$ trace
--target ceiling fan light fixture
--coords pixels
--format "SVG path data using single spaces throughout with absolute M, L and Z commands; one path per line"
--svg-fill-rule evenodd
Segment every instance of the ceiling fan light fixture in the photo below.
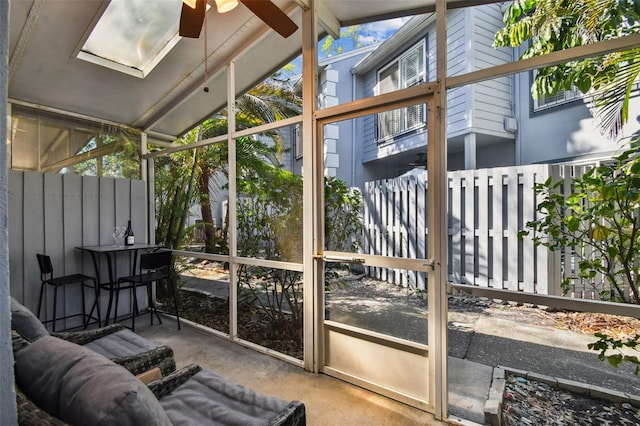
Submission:
M 196 7 L 197 0 L 183 0 L 183 3 L 192 8 L 193 9 L 197 8 Z
M 224 13 L 228 12 L 232 10 L 238 5 L 238 1 L 236 0 L 215 0 L 217 8 L 218 13 Z

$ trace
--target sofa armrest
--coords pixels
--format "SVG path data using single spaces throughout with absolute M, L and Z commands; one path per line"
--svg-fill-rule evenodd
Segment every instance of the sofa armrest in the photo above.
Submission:
M 19 425 L 63 426 L 67 424 L 40 408 L 23 393 L 17 385 L 15 387 L 17 412 Z
M 152 349 L 140 354 L 124 357 L 114 358 L 112 361 L 124 367 L 133 374 L 137 375 L 156 367 L 159 368 L 164 376 L 168 375 L 174 372 L 176 368 L 173 351 L 170 347 L 165 345 Z
M 293 400 L 277 416 L 268 423 L 268 426 L 301 426 L 306 425 L 306 410 L 304 405 L 302 402 Z
M 51 333 L 52 336 L 74 343 L 81 345 L 84 345 L 95 340 L 116 332 L 124 329 L 125 327 L 120 324 L 113 324 L 108 326 L 92 330 L 87 330 L 72 332 L 61 332 Z
M 147 385 L 154 394 L 159 399 L 169 394 L 198 372 L 202 370 L 200 366 L 193 364 L 191 364 L 167 376 L 160 380 L 152 382 Z
M 21 335 L 16 331 L 12 329 L 11 331 L 12 343 L 13 352 L 14 356 L 23 349 L 27 347 L 30 343 L 29 341 L 28 341 Z

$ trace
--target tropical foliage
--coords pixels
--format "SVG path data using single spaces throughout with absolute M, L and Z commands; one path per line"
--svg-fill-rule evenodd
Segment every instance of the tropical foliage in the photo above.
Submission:
M 83 175 L 138 179 L 140 175 L 139 145 L 140 133 L 134 130 L 108 129 L 101 132 L 97 132 L 75 156 L 73 160 L 79 161 L 72 166 L 74 174 Z
M 618 38 L 640 32 L 640 1 L 630 0 L 516 0 L 510 6 L 504 16 L 505 27 L 496 34 L 494 46 L 527 46 L 521 58 L 529 58 L 539 56 L 566 49 Z M 593 103 L 597 115 L 600 119 L 602 128 L 613 136 L 617 135 L 621 127 L 628 119 L 631 92 L 640 75 L 640 47 L 629 50 L 610 53 L 602 56 L 585 58 L 538 69 L 532 89 L 533 96 L 556 94 L 559 90 L 569 90 L 576 86 L 581 92 L 593 94 Z
M 576 259 L 578 278 L 591 284 L 603 300 L 640 304 L 640 264 L 636 261 L 640 256 L 640 218 L 638 214 L 640 203 L 640 138 L 636 138 L 627 149 L 612 160 L 588 171 L 583 176 L 572 178 L 573 190 L 570 194 L 561 194 L 560 189 L 563 181 L 552 181 L 551 177 L 545 182 L 535 186 L 536 193 L 544 198 L 537 206 L 540 218 L 527 224 L 534 232 L 534 243 L 548 247 L 552 250 L 562 250 L 570 248 Z M 569 291 L 569 281 L 575 278 L 568 271 L 569 258 L 565 260 L 567 276 L 564 282 L 564 289 Z M 604 280 L 597 280 L 600 275 Z
M 180 152 L 161 158 L 156 166 L 156 195 L 157 219 L 156 240 L 174 248 L 183 247 L 189 231 L 184 226 L 189 210 L 195 203 L 199 204 L 202 221 L 199 225 L 204 235 L 206 253 L 227 253 L 228 220 L 224 221 L 225 227 L 219 232 L 214 226 L 211 205 L 211 193 L 225 191 L 228 180 L 228 146 L 225 142 Z M 296 93 L 285 86 L 270 82 L 260 84 L 237 100 L 236 122 L 239 130 L 299 114 L 301 102 Z M 282 142 L 280 136 L 276 131 L 265 136 L 273 141 L 270 145 L 252 138 L 240 138 L 236 140 L 236 165 L 245 174 L 259 173 L 265 167 L 277 165 L 282 155 Z M 222 135 L 227 133 L 226 110 L 205 121 L 175 142 L 181 146 Z M 228 218 L 228 212 L 224 215 Z
M 239 203 L 237 211 L 238 233 L 238 255 L 242 257 L 263 258 L 288 262 L 301 263 L 303 250 L 303 207 L 302 180 L 300 176 L 278 167 L 263 169 L 265 173 L 248 178 L 238 178 Z M 238 269 L 239 298 L 243 309 L 257 311 L 281 334 L 277 337 L 286 337 L 302 343 L 303 299 L 303 277 L 301 272 L 281 269 L 259 267 L 243 264 Z M 326 248 L 333 250 L 339 250 L 345 247 L 359 247 L 362 227 L 361 213 L 362 199 L 359 191 L 350 189 L 341 181 L 335 178 L 325 178 L 325 204 Z

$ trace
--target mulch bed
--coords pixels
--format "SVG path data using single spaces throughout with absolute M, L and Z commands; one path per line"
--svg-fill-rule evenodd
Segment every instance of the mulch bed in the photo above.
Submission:
M 297 331 L 292 332 L 290 324 L 285 324 L 280 327 L 273 327 L 261 314 L 258 310 L 246 307 L 238 309 L 238 337 L 248 341 L 301 360 L 303 359 L 302 339 L 289 336 Z M 228 299 L 213 297 L 203 293 L 179 289 L 178 294 L 180 317 L 224 333 L 229 333 L 229 303 Z M 171 298 L 158 295 L 158 301 L 162 304 L 161 309 L 171 314 L 175 314 Z
M 547 384 L 514 375 L 507 375 L 503 404 L 502 419 L 503 425 L 511 426 L 530 425 L 640 425 L 640 408 L 634 406 L 627 402 L 613 402 L 587 396 L 552 387 Z

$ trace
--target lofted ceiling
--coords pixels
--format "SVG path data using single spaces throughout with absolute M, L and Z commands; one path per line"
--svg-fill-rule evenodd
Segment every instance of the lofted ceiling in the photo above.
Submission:
M 206 68 L 208 92 L 204 92 L 205 80 L 205 53 L 204 30 L 199 39 L 182 38 L 163 60 L 143 79 L 78 59 L 75 53 L 109 1 L 87 0 L 10 0 L 9 101 L 73 113 L 140 129 L 147 132 L 154 139 L 173 140 L 226 104 L 226 65 L 233 59 L 235 66 L 235 82 L 238 93 L 244 92 L 298 55 L 302 41 L 300 29 L 287 39 L 281 37 L 241 5 L 229 13 L 221 15 L 216 12 L 213 0 L 206 17 L 207 33 Z M 317 7 L 321 31 L 335 33 L 340 26 L 434 10 L 435 0 L 320 0 Z M 308 6 L 309 0 L 272 0 L 300 26 L 302 8 Z M 176 4 L 175 20 L 179 21 L 180 3 Z M 460 1 L 456 4 L 470 5 L 478 2 Z

